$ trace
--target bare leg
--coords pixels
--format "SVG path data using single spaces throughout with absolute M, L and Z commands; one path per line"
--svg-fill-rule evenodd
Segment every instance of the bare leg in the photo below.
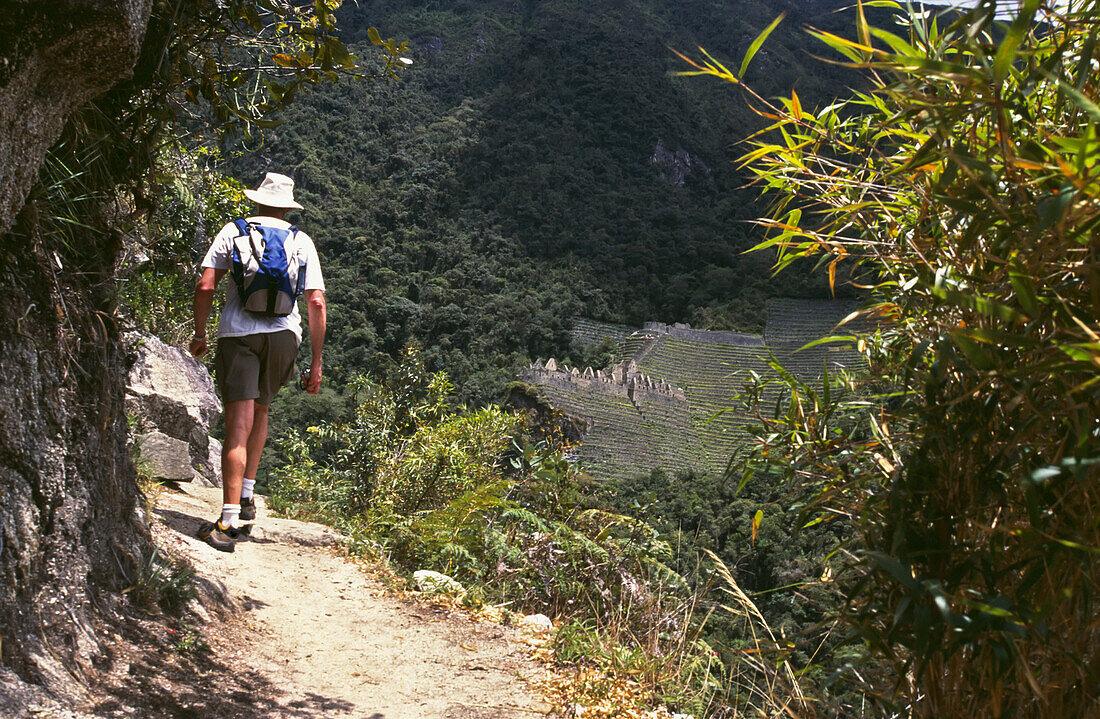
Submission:
M 268 427 L 268 418 L 269 406 L 254 403 L 253 420 L 251 429 L 247 441 L 247 459 L 244 476 L 255 479 L 263 450 L 266 442 Z
M 248 458 L 256 404 L 253 399 L 225 403 L 225 440 L 222 453 L 223 499 L 224 504 L 239 504 L 243 478 Z M 266 407 L 264 417 L 264 433 L 266 437 Z

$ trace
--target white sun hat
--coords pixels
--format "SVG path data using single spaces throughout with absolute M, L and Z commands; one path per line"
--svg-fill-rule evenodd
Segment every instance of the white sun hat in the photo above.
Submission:
M 259 187 L 255 190 L 244 190 L 244 194 L 255 203 L 268 207 L 302 209 L 302 206 L 293 199 L 294 180 L 288 176 L 272 172 L 268 172 Z

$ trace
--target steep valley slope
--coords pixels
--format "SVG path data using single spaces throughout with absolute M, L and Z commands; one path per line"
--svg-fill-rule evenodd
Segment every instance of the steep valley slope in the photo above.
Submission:
M 798 94 L 806 107 L 825 103 L 859 82 L 858 76 L 815 59 L 805 24 L 846 31 L 852 19 L 832 2 L 680 2 L 545 0 L 480 2 L 363 2 L 344 5 L 340 24 L 352 45 L 366 51 L 368 25 L 409 44 L 410 66 L 398 82 L 341 83 L 301 97 L 255 152 L 229 159 L 226 169 L 249 185 L 270 168 L 293 174 L 306 209 L 299 222 L 317 238 L 329 271 L 331 378 L 340 383 L 356 372 L 384 370 L 407 342 L 419 342 L 431 369 L 447 369 L 465 400 L 486 401 L 534 357 L 562 356 L 570 351 L 570 318 L 578 314 L 617 322 L 689 322 L 700 328 L 760 331 L 767 297 L 826 297 L 824 281 L 799 270 L 770 278 L 768 255 L 742 253 L 758 240 L 747 220 L 756 216 L 755 195 L 733 163 L 739 142 L 764 124 L 733 87 L 710 79 L 674 76 L 686 67 L 670 48 L 695 53 L 697 45 L 736 65 L 753 38 L 781 12 L 789 13 L 752 63 L 746 78 L 765 96 Z

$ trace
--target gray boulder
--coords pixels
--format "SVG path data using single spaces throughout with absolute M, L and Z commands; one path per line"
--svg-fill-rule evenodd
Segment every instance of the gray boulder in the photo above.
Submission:
M 153 431 L 136 437 L 135 442 L 139 452 L 140 461 L 156 480 L 176 482 L 188 482 L 195 478 L 196 472 L 192 464 L 188 443 L 174 438 L 157 431 Z
M 220 468 L 217 462 L 211 462 L 210 428 L 221 416 L 222 406 L 215 392 L 213 380 L 204 365 L 181 349 L 167 345 L 155 337 L 139 332 L 129 332 L 124 337 L 132 361 L 126 393 L 126 411 L 137 418 L 138 431 L 142 433 L 157 432 L 187 444 L 191 467 L 214 484 L 220 484 Z
M 221 488 L 223 483 L 222 480 L 221 465 L 222 443 L 216 439 L 210 436 L 209 441 L 208 460 L 212 471 L 208 474 L 201 474 L 197 477 L 204 486 Z

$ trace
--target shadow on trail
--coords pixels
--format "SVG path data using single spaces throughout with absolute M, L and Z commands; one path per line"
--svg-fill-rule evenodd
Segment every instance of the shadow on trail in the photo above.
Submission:
M 235 657 L 222 657 L 205 648 L 182 649 L 179 634 L 173 636 L 163 629 L 153 635 L 149 635 L 149 624 L 139 621 L 119 627 L 123 635 L 122 645 L 136 646 L 140 651 L 112 658 L 114 662 L 131 661 L 127 674 L 116 686 L 103 687 L 111 696 L 91 708 L 98 715 L 106 717 L 139 717 L 153 719 L 270 719 L 274 718 L 307 719 L 342 715 L 356 710 L 356 706 L 346 701 L 314 692 L 290 695 L 262 674 L 240 663 Z M 362 714 L 361 709 L 354 715 L 366 719 L 387 719 L 383 713 Z
M 207 523 L 211 520 L 167 508 L 157 507 L 153 512 L 160 517 L 175 531 L 193 538 L 201 525 Z M 237 542 L 246 542 L 258 544 L 272 544 L 276 542 L 272 539 L 253 536 L 243 533 L 238 537 Z
M 163 518 L 170 528 L 180 533 L 193 537 L 201 525 L 212 520 L 208 518 L 202 518 L 179 511 L 158 506 L 152 511 L 157 515 Z
M 121 607 L 122 615 L 112 628 L 119 633 L 115 640 L 103 646 L 98 663 L 102 678 L 98 688 L 102 697 L 90 709 L 96 716 L 159 719 L 317 719 L 329 717 L 353 717 L 357 719 L 390 719 L 383 713 L 367 710 L 346 700 L 315 691 L 293 692 L 248 664 L 249 647 L 222 640 L 207 646 L 206 627 L 196 624 L 198 618 L 177 619 L 147 614 L 133 607 Z M 213 601 L 237 617 L 269 605 L 263 601 L 247 595 L 232 596 L 220 580 L 207 577 L 200 572 L 193 577 L 198 593 Z M 208 518 L 186 510 L 157 507 L 153 512 L 175 532 L 192 537 Z M 240 540 L 272 545 L 272 539 L 243 537 Z M 230 634 L 249 631 L 244 626 L 236 626 Z

